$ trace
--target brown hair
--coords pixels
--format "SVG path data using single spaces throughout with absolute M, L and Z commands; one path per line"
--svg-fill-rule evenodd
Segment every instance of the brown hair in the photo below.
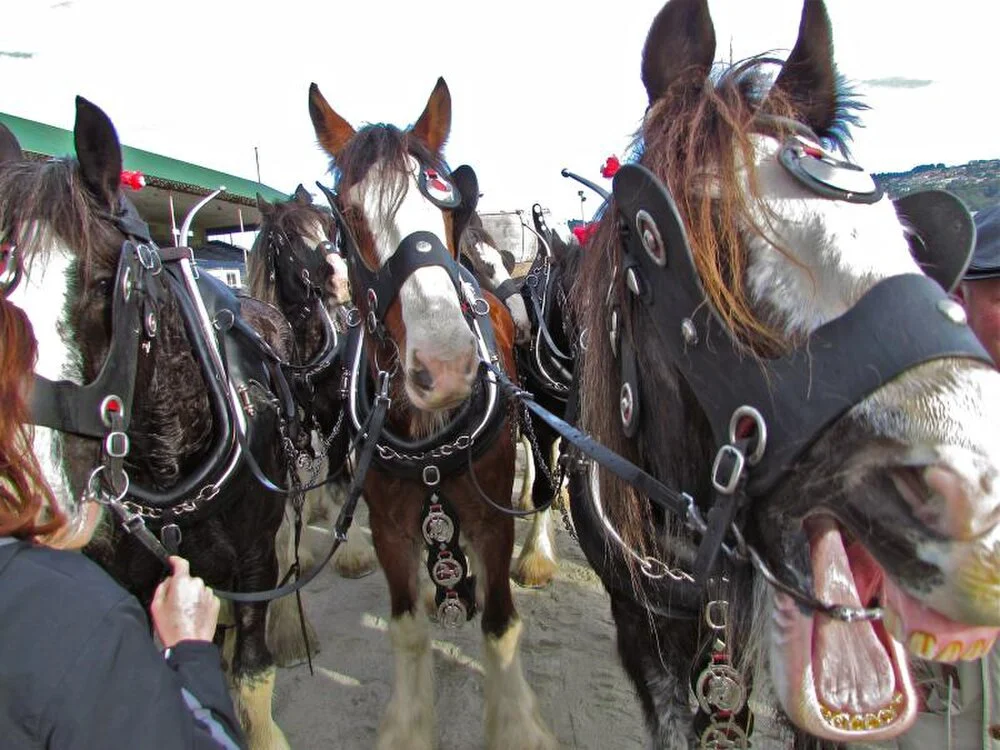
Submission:
M 32 447 L 33 431 L 30 421 L 28 397 L 37 355 L 37 344 L 27 316 L 4 298 L 0 297 L 0 422 L 0 535 L 24 538 L 55 534 L 65 526 L 66 519 L 43 476 Z

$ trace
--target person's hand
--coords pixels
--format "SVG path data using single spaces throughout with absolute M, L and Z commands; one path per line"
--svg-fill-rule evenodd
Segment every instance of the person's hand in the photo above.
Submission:
M 188 561 L 177 556 L 170 556 L 173 574 L 159 585 L 155 592 L 150 609 L 156 633 L 165 647 L 169 648 L 184 640 L 212 641 L 215 631 L 221 603 L 200 577 L 190 577 Z

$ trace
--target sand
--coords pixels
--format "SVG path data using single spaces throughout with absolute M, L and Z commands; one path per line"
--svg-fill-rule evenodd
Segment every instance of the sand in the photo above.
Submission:
M 556 535 L 561 567 L 555 581 L 543 590 L 514 589 L 515 603 L 526 625 L 522 656 L 527 678 L 538 696 L 542 715 L 564 748 L 631 750 L 648 746 L 638 703 L 617 658 L 608 597 L 560 520 Z M 386 628 L 389 606 L 387 589 L 381 571 L 357 580 L 340 579 L 331 566 L 306 588 L 304 605 L 319 635 L 322 651 L 314 659 L 314 676 L 305 665 L 279 670 L 274 701 L 274 715 L 294 750 L 365 749 L 374 747 L 376 731 L 391 690 L 392 660 Z M 443 750 L 469 750 L 484 747 L 480 621 L 477 617 L 456 631 L 433 625 L 439 748 Z M 523 539 L 529 522 L 516 520 L 518 540 Z M 358 522 L 364 529 L 366 516 L 360 513 Z

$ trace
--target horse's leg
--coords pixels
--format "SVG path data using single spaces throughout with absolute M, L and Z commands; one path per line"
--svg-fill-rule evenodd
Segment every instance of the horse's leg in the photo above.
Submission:
M 695 641 L 689 624 L 662 620 L 653 625 L 647 612 L 632 602 L 627 602 L 612 594 L 611 601 L 612 614 L 616 624 L 618 652 L 623 666 L 636 689 L 651 737 L 652 750 L 682 750 L 699 745 L 692 728 L 692 715 L 689 704 L 689 685 L 687 675 L 695 648 Z
M 271 707 L 276 669 L 266 642 L 266 618 L 268 602 L 255 603 L 234 603 L 234 611 L 236 628 L 236 640 L 231 668 L 235 707 L 247 737 L 250 750 L 287 750 L 288 744 L 282 732 L 272 718 Z M 277 584 L 277 564 L 273 535 L 269 540 L 265 535 L 238 560 L 238 578 L 240 591 L 266 590 Z
M 340 547 L 333 560 L 335 569 L 342 577 L 354 579 L 366 576 L 374 572 L 377 567 L 376 556 L 371 542 L 365 533 L 354 524 L 348 529 L 346 542 Z M 321 489 L 326 496 L 325 503 L 334 510 L 331 516 L 336 517 L 346 498 L 347 484 L 334 483 Z
M 542 587 L 550 583 L 554 577 L 558 567 L 555 551 L 554 534 L 551 509 L 546 509 L 535 514 L 532 518 L 532 525 L 512 574 L 515 581 L 521 586 L 535 588 Z M 557 473 L 551 460 L 556 442 L 556 434 L 539 420 L 532 417 L 536 438 L 541 456 L 549 461 L 549 476 L 556 477 Z M 532 503 L 535 508 L 542 506 L 552 498 L 554 490 L 545 471 L 536 471 L 532 485 Z
M 390 589 L 391 613 L 389 633 L 394 656 L 394 676 L 392 694 L 378 731 L 376 750 L 430 750 L 436 746 L 432 652 L 428 621 L 418 602 L 418 578 L 420 547 L 417 537 L 421 504 L 412 493 L 400 493 L 400 483 L 393 483 L 391 491 L 371 493 L 380 499 L 369 505 L 370 524 L 376 552 Z
M 558 746 L 555 738 L 543 723 L 538 708 L 537 698 L 524 677 L 519 654 L 522 625 L 514 607 L 509 576 L 509 569 L 514 539 L 514 522 L 510 516 L 501 516 L 478 500 L 473 493 L 467 493 L 458 509 L 462 526 L 466 531 L 475 554 L 475 566 L 484 593 L 482 628 L 484 636 L 485 702 L 485 732 L 488 750 L 549 750 Z M 512 497 L 513 445 L 505 458 L 500 447 L 492 478 L 487 467 L 477 472 L 480 482 L 489 481 L 482 486 L 497 487 L 498 497 Z
M 522 434 L 520 441 L 523 452 L 525 458 L 523 468 L 521 487 L 515 507 L 519 510 L 529 510 L 532 508 L 530 501 L 536 479 L 536 468 L 531 443 L 527 435 Z
M 306 644 L 303 638 L 299 609 L 295 595 L 289 595 L 272 601 L 267 611 L 267 644 L 277 664 L 282 667 L 289 667 L 307 661 Z M 285 515 L 276 537 L 276 547 L 279 575 L 283 577 L 295 561 L 292 512 L 289 508 Z M 309 652 L 316 655 L 320 650 L 319 640 L 314 627 L 306 616 L 305 628 Z M 305 571 L 312 566 L 312 550 L 307 551 L 308 544 L 304 526 L 302 542 L 300 546 L 300 561 Z

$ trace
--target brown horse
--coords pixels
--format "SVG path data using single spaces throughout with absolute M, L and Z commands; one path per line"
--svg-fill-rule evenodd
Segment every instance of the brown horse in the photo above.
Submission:
M 356 412 L 366 407 L 371 386 L 392 401 L 376 457 L 364 484 L 374 544 L 391 592 L 390 635 L 396 659 L 393 693 L 379 732 L 378 748 L 430 748 L 436 744 L 429 626 L 419 605 L 418 578 L 422 547 L 428 547 L 428 566 L 437 585 L 440 619 L 455 624 L 471 615 L 481 598 L 486 668 L 485 703 L 486 734 L 490 748 L 530 749 L 554 747 L 555 741 L 538 716 L 537 701 L 523 675 L 519 655 L 522 626 L 513 605 L 508 575 L 514 539 L 512 518 L 497 509 L 510 507 L 514 470 L 514 429 L 492 375 L 479 365 L 484 358 L 513 375 L 513 325 L 509 314 L 494 296 L 481 293 L 447 248 L 459 192 L 449 183 L 441 152 L 450 130 L 451 104 L 447 85 L 440 78 L 419 120 L 405 131 L 389 125 L 370 125 L 358 131 L 332 109 L 314 84 L 309 91 L 309 110 L 319 140 L 339 174 L 338 195 L 331 201 L 344 220 L 353 295 L 366 320 L 358 350 L 351 402 L 352 420 L 364 431 Z M 459 531 L 473 554 L 479 597 L 474 590 L 458 539 Z
M 757 711 L 754 747 L 827 747 L 889 740 L 911 727 L 921 701 L 908 657 L 947 662 L 981 657 L 993 645 L 1000 625 L 1000 472 L 1000 378 L 943 289 L 925 277 L 910 250 L 934 239 L 907 201 L 888 202 L 868 175 L 830 150 L 843 144 L 852 104 L 833 63 L 830 22 L 821 0 L 805 0 L 798 40 L 772 85 L 773 60 L 755 58 L 714 74 L 715 34 L 707 0 L 669 0 L 650 27 L 642 58 L 642 79 L 650 101 L 639 132 L 640 160 L 615 177 L 615 199 L 585 255 L 574 292 L 577 322 L 590 333 L 582 364 L 580 425 L 657 479 L 640 492 L 593 464 L 574 478 L 573 513 L 582 548 L 610 591 L 622 662 L 638 690 L 655 748 L 748 747 L 747 690 L 779 717 L 776 724 Z M 696 498 L 708 525 L 680 506 Z M 969 225 L 961 206 L 950 226 Z M 691 688 L 700 700 L 692 712 Z

